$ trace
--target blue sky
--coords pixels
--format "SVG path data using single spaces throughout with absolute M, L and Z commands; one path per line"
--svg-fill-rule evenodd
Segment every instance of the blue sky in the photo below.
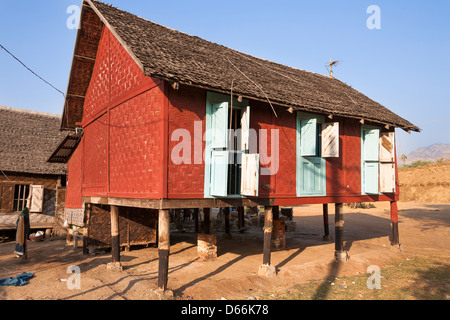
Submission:
M 397 129 L 398 154 L 408 153 L 417 148 L 437 143 L 450 143 L 450 14 L 450 0 L 421 1 L 409 0 L 386 1 L 374 0 L 326 0 L 308 1 L 290 0 L 268 1 L 238 0 L 218 1 L 194 0 L 190 1 L 118 0 L 104 1 L 155 22 L 232 48 L 259 57 L 321 74 L 328 74 L 325 65 L 330 58 L 341 61 L 333 75 L 423 129 L 421 133 L 406 133 Z M 66 92 L 76 34 L 76 30 L 68 29 L 66 22 L 70 15 L 66 10 L 71 5 L 81 5 L 81 0 L 32 0 L 12 1 L 0 0 L 0 43 L 41 76 L 62 91 Z M 62 95 L 38 79 L 14 60 L 4 51 L 0 49 L 0 105 L 61 114 L 63 106 Z M 365 23 L 371 15 L 366 12 L 369 5 L 378 5 L 381 13 L 381 29 L 369 30 Z

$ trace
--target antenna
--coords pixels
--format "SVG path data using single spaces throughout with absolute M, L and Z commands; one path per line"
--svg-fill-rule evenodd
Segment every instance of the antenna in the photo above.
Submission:
M 327 68 L 327 69 L 331 77 L 333 77 L 333 66 L 336 66 L 340 64 L 340 61 L 336 60 L 337 61 L 333 61 L 330 57 L 330 62 L 324 66 Z

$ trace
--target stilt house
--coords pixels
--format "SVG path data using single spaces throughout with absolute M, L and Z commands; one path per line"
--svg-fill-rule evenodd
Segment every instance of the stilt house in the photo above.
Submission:
M 119 261 L 118 246 L 125 242 L 146 243 L 158 240 L 160 255 L 159 287 L 166 288 L 169 251 L 169 209 L 203 208 L 206 218 L 210 208 L 225 207 L 264 206 L 266 213 L 265 233 L 269 238 L 272 228 L 272 208 L 306 204 L 336 204 L 336 246 L 337 258 L 342 251 L 342 203 L 388 201 L 392 203 L 393 242 L 398 243 L 396 202 L 399 196 L 395 148 L 395 128 L 411 131 L 420 131 L 416 126 L 337 79 L 268 61 L 162 26 L 95 0 L 84 0 L 62 120 L 62 130 L 77 130 L 78 141 L 64 161 L 68 161 L 68 181 L 66 199 L 66 212 L 82 212 L 88 227 L 87 242 L 97 236 L 113 245 L 113 261 Z M 265 245 L 263 265 L 270 265 L 270 252 Z

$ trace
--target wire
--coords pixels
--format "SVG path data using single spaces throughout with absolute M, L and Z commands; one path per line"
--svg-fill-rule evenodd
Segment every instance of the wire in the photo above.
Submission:
M 228 57 L 226 57 L 229 63 L 238 71 L 246 78 L 252 83 L 264 94 L 272 109 L 276 117 L 278 118 L 278 116 L 272 104 L 267 95 L 261 87 L 256 83 L 252 80 L 238 68 L 232 63 Z
M 0 43 L 0 47 L 4 50 L 16 60 L 28 70 L 37 77 L 44 82 L 50 86 L 58 92 L 62 94 L 65 99 L 65 94 L 50 83 L 44 79 L 36 73 L 26 65 L 18 58 L 9 51 L 2 45 Z

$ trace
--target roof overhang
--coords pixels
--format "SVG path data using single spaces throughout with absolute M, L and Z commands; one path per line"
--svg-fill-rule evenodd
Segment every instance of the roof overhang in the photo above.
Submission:
M 88 2 L 84 1 L 83 2 L 80 18 L 80 23 L 76 39 L 69 80 L 65 99 L 64 108 L 61 125 L 61 130 L 73 130 L 77 127 L 77 123 L 82 121 L 84 101 L 90 82 L 95 63 L 97 52 L 103 29 L 103 24 L 97 13 L 91 7 Z
M 83 134 L 82 132 L 74 132 L 76 133 L 71 133 L 63 140 L 50 157 L 46 162 L 53 163 L 67 163 L 73 153 L 77 147 L 80 141 Z

